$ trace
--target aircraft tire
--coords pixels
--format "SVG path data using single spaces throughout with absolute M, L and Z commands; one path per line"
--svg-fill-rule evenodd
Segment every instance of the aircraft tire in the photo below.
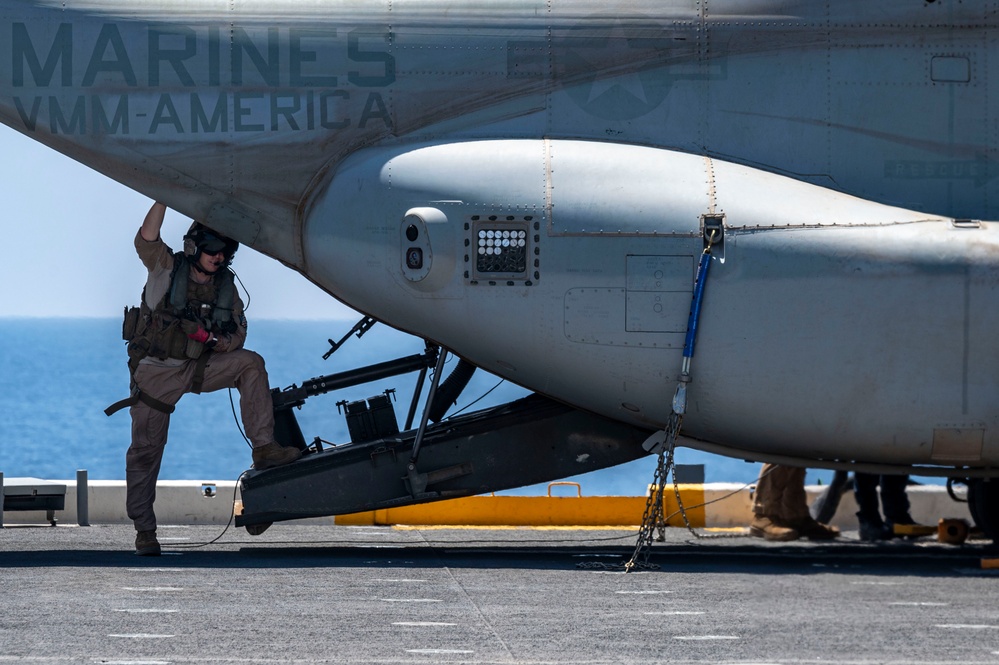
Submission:
M 972 518 L 975 527 L 982 529 L 981 523 L 982 521 L 979 513 L 977 500 L 978 486 L 981 482 L 980 480 L 968 480 L 961 482 L 966 482 L 967 486 L 967 500 L 968 508 Z
M 991 539 L 995 542 L 999 542 L 999 480 L 988 481 L 980 479 L 970 480 L 968 498 L 969 510 L 976 525 Z

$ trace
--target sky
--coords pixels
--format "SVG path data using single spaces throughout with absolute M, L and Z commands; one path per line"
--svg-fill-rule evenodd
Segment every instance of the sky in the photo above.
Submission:
M 3 259 L 0 263 L 0 317 L 119 317 L 125 305 L 138 304 L 146 273 L 135 252 L 132 240 L 152 200 L 0 124 L 0 227 L 3 231 Z M 329 296 L 301 276 L 272 259 L 241 246 L 232 265 L 252 299 L 246 314 L 255 319 L 324 319 L 357 320 L 359 315 Z M 165 241 L 176 250 L 192 220 L 170 210 L 161 233 Z

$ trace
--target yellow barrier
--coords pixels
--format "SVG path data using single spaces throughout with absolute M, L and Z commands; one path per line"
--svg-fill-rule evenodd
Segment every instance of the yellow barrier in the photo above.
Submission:
M 476 496 L 337 516 L 335 522 L 339 525 L 420 525 L 474 526 L 640 526 L 647 501 L 646 497 L 621 497 L 615 496 L 583 497 L 578 484 L 561 482 L 549 484 L 548 496 L 529 497 L 521 496 Z M 702 484 L 679 485 L 682 500 L 692 527 L 705 527 L 704 490 Z M 551 486 L 566 484 L 577 486 L 577 497 L 551 497 Z M 669 516 L 678 511 L 672 487 L 667 487 L 664 498 L 664 515 Z M 671 526 L 685 526 L 681 515 L 675 514 L 666 523 Z
M 687 519 L 691 527 L 701 528 L 706 526 L 705 492 L 703 484 L 678 484 L 680 499 L 684 507 Z M 665 488 L 663 495 L 663 513 L 666 518 L 666 526 L 685 527 L 683 516 L 680 512 L 676 496 L 671 484 Z M 648 491 L 653 492 L 655 486 L 650 485 Z

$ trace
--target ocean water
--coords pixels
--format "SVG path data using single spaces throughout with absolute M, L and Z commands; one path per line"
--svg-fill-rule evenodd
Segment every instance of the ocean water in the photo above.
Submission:
M 77 469 L 86 469 L 91 480 L 123 480 L 125 452 L 130 440 L 130 419 L 126 409 L 108 418 L 102 409 L 128 395 L 128 374 L 124 344 L 120 337 L 120 319 L 68 319 L 0 318 L 0 470 L 6 477 L 75 478 Z M 422 341 L 378 324 L 360 339 L 352 337 L 326 361 L 322 360 L 330 339 L 339 340 L 353 325 L 342 321 L 256 321 L 251 318 L 247 346 L 264 356 L 272 387 L 286 387 L 316 377 L 424 351 Z M 183 397 L 173 415 L 160 478 L 199 481 L 236 479 L 251 463 L 250 452 L 234 417 L 229 390 Z M 415 373 L 311 398 L 296 414 L 307 442 L 318 436 L 335 444 L 350 441 L 345 420 L 335 403 L 366 398 L 391 388 L 396 390 L 396 413 L 402 427 L 416 382 Z M 583 495 L 643 495 L 654 474 L 655 457 L 647 457 L 635 462 L 569 479 L 580 483 Z M 760 465 L 681 448 L 675 458 L 680 464 L 704 464 L 707 482 L 754 482 Z M 486 394 L 469 411 L 503 403 L 527 394 L 520 388 L 479 370 L 450 414 Z M 807 483 L 828 482 L 832 472 L 810 470 Z M 544 484 L 504 493 L 543 494 L 547 488 Z M 556 488 L 559 496 L 575 490 Z M 238 401 L 238 392 L 232 391 L 232 401 Z

